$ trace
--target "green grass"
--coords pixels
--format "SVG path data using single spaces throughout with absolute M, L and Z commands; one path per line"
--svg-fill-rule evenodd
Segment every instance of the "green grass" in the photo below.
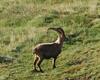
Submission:
M 0 59 L 2 63 L 0 63 L 0 80 L 99 80 L 100 78 L 100 26 L 100 0 L 49 0 L 0 0 L 0 56 L 12 57 L 15 61 L 8 63 L 4 62 Z M 66 36 L 68 36 L 70 40 L 66 43 L 65 42 L 62 51 L 57 60 L 57 67 L 56 69 L 52 69 L 52 60 L 44 60 L 44 61 L 41 66 L 45 72 L 43 73 L 32 73 L 33 62 L 34 60 L 34 56 L 32 53 L 32 49 L 36 44 L 44 42 L 53 42 L 57 37 L 56 33 L 52 31 L 49 31 L 48 34 L 46 33 L 48 28 L 51 27 L 59 27 L 59 26 L 63 28 L 65 32 Z

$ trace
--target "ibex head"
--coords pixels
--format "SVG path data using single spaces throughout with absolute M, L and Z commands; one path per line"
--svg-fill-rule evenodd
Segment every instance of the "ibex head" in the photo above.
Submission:
M 58 28 L 48 28 L 48 30 L 53 30 L 57 32 L 58 34 L 63 35 L 64 41 L 68 40 L 65 35 L 65 34 L 64 30 L 60 27 Z

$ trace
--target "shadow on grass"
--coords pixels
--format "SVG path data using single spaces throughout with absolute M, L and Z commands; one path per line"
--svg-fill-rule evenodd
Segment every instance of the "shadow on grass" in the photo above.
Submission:
M 14 62 L 12 61 L 15 59 L 9 56 L 0 56 L 0 63 L 7 63 L 5 64 L 10 63 Z
M 71 45 L 76 43 L 77 42 L 83 42 L 83 40 L 79 38 L 76 38 L 82 33 L 80 32 L 76 32 L 78 33 L 69 34 L 67 37 L 67 39 L 66 44 L 67 44 Z

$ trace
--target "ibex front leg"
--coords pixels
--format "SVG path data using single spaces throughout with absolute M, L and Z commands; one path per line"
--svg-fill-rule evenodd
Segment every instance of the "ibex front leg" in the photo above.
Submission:
M 53 69 L 56 68 L 56 65 L 55 65 L 57 57 L 55 59 L 54 57 Z

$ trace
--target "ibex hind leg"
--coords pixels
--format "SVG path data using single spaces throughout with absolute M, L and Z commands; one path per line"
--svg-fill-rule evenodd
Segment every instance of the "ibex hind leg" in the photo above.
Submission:
M 43 60 L 44 59 L 40 57 L 38 64 L 37 64 L 40 70 L 40 72 L 44 72 L 41 68 L 41 66 L 40 66 Z
M 36 68 L 37 63 L 39 59 L 36 55 L 35 58 L 35 59 L 33 67 L 33 71 L 38 71 Z

